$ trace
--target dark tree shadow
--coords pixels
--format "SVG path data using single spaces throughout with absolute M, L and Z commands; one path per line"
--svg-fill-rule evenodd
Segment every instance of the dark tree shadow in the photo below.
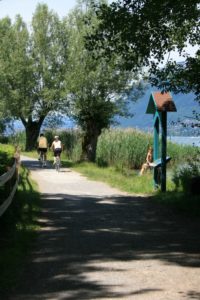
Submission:
M 131 293 L 118 293 L 112 291 L 112 285 L 104 285 L 97 281 L 87 281 L 86 273 L 106 272 L 105 268 L 95 267 L 92 263 L 96 261 L 126 261 L 156 259 L 166 264 L 170 264 L 196 268 L 200 268 L 200 242 L 199 235 L 200 224 L 195 221 L 175 215 L 172 211 L 152 202 L 150 198 L 134 197 L 87 197 L 58 194 L 42 194 L 42 200 L 43 206 L 39 221 L 41 228 L 37 241 L 34 246 L 30 263 L 25 270 L 18 288 L 14 292 L 14 296 L 10 299 L 56 299 L 57 292 L 62 294 L 62 299 L 68 299 L 73 300 L 111 298 L 121 299 L 138 294 L 154 293 L 160 289 L 145 289 L 137 290 Z M 197 300 L 199 295 L 198 291 L 190 291 L 187 296 Z M 115 272 L 121 272 L 116 268 Z

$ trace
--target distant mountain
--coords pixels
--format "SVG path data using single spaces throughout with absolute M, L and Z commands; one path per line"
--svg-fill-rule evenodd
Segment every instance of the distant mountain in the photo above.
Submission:
M 129 111 L 135 115 L 131 118 L 116 118 L 116 120 L 119 124 L 118 127 L 126 128 L 129 127 L 135 127 L 147 131 L 152 131 L 153 127 L 153 115 L 146 114 L 146 110 L 149 100 L 150 96 L 152 92 L 158 90 L 152 87 L 151 87 L 146 90 L 145 95 L 141 98 L 135 103 L 130 103 Z M 199 104 L 194 100 L 195 96 L 193 93 L 185 94 L 178 94 L 176 95 L 172 93 L 171 94 L 177 108 L 177 112 L 168 112 L 168 126 L 169 128 L 172 121 L 175 122 L 180 119 L 183 120 L 190 120 L 190 117 L 192 117 L 192 111 L 195 110 L 199 112 L 200 110 Z M 66 117 L 63 117 L 63 123 L 58 127 L 63 128 L 73 128 L 75 125 L 72 120 Z M 15 121 L 15 130 L 25 129 L 20 121 Z M 181 128 L 181 135 L 183 134 Z M 198 134 L 193 134 L 196 135 Z
M 119 126 L 124 128 L 131 127 L 137 127 L 143 129 L 148 129 L 152 128 L 153 124 L 153 115 L 146 114 L 146 110 L 149 100 L 150 96 L 152 92 L 158 90 L 151 87 L 146 91 L 145 95 L 141 98 L 135 103 L 131 103 L 130 108 L 129 106 L 129 111 L 135 115 L 131 118 L 119 118 L 115 119 L 119 122 Z M 172 97 L 177 109 L 177 112 L 168 112 L 168 123 L 175 122 L 180 119 L 185 120 L 192 117 L 192 111 L 194 110 L 199 111 L 200 109 L 199 104 L 194 100 L 195 96 L 193 93 L 185 94 L 180 93 L 175 95 L 176 94 L 171 93 Z

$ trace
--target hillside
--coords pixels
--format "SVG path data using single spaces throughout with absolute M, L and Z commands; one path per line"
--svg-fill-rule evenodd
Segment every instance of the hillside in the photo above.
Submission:
M 119 126 L 124 128 L 129 127 L 136 127 L 147 130 L 152 128 L 153 124 L 153 115 L 145 114 L 151 92 L 156 90 L 158 89 L 153 88 L 149 88 L 146 92 L 144 96 L 137 101 L 136 103 L 132 103 L 130 106 L 130 112 L 134 114 L 135 115 L 131 118 L 118 118 L 117 121 L 119 122 Z M 199 111 L 200 109 L 199 104 L 195 101 L 194 100 L 195 96 L 193 93 L 185 94 L 181 94 L 181 93 L 176 95 L 172 93 L 171 94 L 173 99 L 175 103 L 177 110 L 177 112 L 174 112 L 168 113 L 168 123 L 170 127 L 171 122 L 177 122 L 179 119 L 184 120 L 190 119 L 189 118 L 187 118 L 192 116 L 192 111 L 194 110 Z
M 151 92 L 156 90 L 158 90 L 154 88 L 150 88 L 146 91 L 145 95 L 136 102 L 131 104 L 129 111 L 135 115 L 131 118 L 115 118 L 118 123 L 117 127 L 127 128 L 128 127 L 136 127 L 143 130 L 148 131 L 152 131 L 153 127 L 153 115 L 145 114 Z M 177 109 L 177 112 L 168 113 L 168 133 L 170 128 L 172 136 L 176 130 L 177 135 L 184 135 L 184 131 L 183 127 L 178 125 L 177 127 L 171 125 L 171 122 L 177 122 L 178 119 L 185 120 L 191 120 L 187 117 L 192 117 L 192 111 L 195 110 L 199 112 L 200 110 L 199 104 L 194 100 L 195 97 L 193 93 L 187 94 L 181 94 L 175 95 L 171 93 Z M 59 128 L 73 128 L 75 125 L 72 120 L 66 117 L 63 117 L 62 122 L 59 126 Z M 16 130 L 25 129 L 20 121 L 15 121 L 14 126 Z M 189 134 L 186 131 L 185 135 L 197 135 L 198 133 L 191 132 L 193 133 Z

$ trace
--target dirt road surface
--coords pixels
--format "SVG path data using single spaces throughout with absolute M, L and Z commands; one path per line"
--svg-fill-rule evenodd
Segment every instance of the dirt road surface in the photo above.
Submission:
M 24 157 L 22 157 L 22 161 L 31 171 L 32 178 L 38 183 L 42 199 L 42 211 L 39 220 L 41 227 L 37 240 L 34 245 L 30 259 L 20 280 L 19 285 L 10 299 L 15 300 L 97 300 L 173 300 L 200 299 L 200 225 L 198 220 L 178 215 L 165 207 L 152 202 L 150 198 L 124 193 L 110 187 L 103 183 L 92 181 L 69 169 L 62 169 L 59 174 L 50 166 L 45 169 L 40 169 L 38 161 Z

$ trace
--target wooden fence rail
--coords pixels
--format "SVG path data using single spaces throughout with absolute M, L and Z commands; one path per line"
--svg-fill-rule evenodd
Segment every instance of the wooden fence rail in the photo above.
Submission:
M 5 212 L 12 202 L 13 199 L 16 191 L 17 189 L 19 178 L 18 172 L 19 164 L 19 156 L 17 157 L 15 157 L 15 161 L 13 165 L 7 172 L 0 176 L 0 187 L 4 186 L 6 184 L 10 181 L 10 182 L 14 180 L 12 179 L 15 179 L 15 181 L 13 185 L 11 187 L 9 191 L 9 195 L 0 206 L 0 217 L 2 216 L 4 212 Z

